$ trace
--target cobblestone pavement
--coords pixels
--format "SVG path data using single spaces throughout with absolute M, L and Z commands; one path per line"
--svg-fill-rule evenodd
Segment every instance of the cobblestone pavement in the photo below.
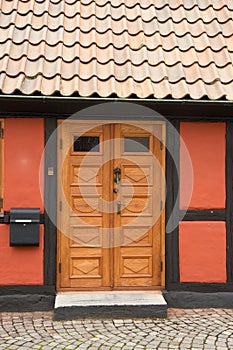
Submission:
M 103 350 L 112 349 L 136 350 L 143 349 L 155 350 L 156 349 L 220 349 L 224 350 L 229 349 L 233 349 L 233 309 L 195 309 L 189 310 L 173 309 L 169 309 L 168 319 L 154 319 L 134 320 L 130 319 L 120 320 L 91 320 L 53 321 L 53 312 L 13 313 L 0 313 L 0 349 L 39 349 L 43 350 L 58 349 L 85 349 L 94 350 L 99 349 Z

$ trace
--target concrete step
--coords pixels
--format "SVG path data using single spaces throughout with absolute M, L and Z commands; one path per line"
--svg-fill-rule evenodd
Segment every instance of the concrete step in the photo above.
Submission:
M 126 318 L 156 318 L 158 317 L 163 318 L 167 317 L 167 304 L 161 292 L 157 291 L 95 291 L 91 292 L 60 292 L 56 295 L 54 311 L 54 316 L 55 320 L 90 318 L 94 319 L 105 318 L 117 319 Z

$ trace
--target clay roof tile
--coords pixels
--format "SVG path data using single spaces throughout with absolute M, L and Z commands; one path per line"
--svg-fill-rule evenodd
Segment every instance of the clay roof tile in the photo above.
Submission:
M 81 96 L 90 96 L 94 94 L 105 97 L 115 94 L 120 97 L 127 97 L 133 94 L 141 98 L 152 96 L 156 98 L 166 98 L 169 94 L 176 100 L 188 95 L 194 100 L 205 96 L 210 99 L 224 98 L 233 100 L 233 4 L 232 0 L 152 0 L 80 0 L 21 0 L 0 0 L 0 91 L 4 94 L 19 91 L 23 94 L 32 94 L 36 92 L 46 95 L 51 95 L 57 92 L 67 97 L 77 92 Z

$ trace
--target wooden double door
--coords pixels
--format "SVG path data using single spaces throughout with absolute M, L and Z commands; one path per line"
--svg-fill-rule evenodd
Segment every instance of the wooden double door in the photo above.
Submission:
M 59 124 L 58 140 L 58 240 L 57 289 L 62 290 L 156 289 L 164 284 L 164 177 L 165 149 L 164 145 L 165 131 L 163 122 L 130 124 L 130 122 L 120 123 L 72 121 L 66 121 Z

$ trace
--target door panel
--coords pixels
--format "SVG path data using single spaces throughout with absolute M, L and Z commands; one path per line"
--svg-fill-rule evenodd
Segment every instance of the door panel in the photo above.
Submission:
M 120 213 L 115 212 L 115 226 L 120 228 L 121 243 L 130 239 L 130 244 L 116 244 L 114 252 L 114 285 L 118 287 L 137 286 L 155 286 L 161 284 L 160 277 L 161 225 L 159 217 L 161 194 L 160 188 L 153 179 L 158 176 L 161 168 L 159 163 L 154 159 L 154 153 L 160 146 L 159 141 L 152 136 L 154 131 L 153 126 L 149 128 L 150 133 L 146 130 L 136 127 L 119 124 L 115 128 L 115 138 L 120 140 L 120 147 L 116 149 L 114 156 L 116 160 L 115 162 L 122 171 L 121 183 L 119 187 L 119 199 L 122 204 Z M 157 213 L 158 219 L 157 225 L 155 225 L 154 218 Z
M 69 121 L 60 126 L 59 137 L 62 141 L 62 148 L 58 150 L 59 157 L 58 178 L 61 182 L 58 186 L 59 205 L 58 212 L 59 223 L 58 242 L 58 289 L 99 289 L 150 288 L 162 285 L 160 268 L 164 253 L 163 240 L 164 210 L 160 216 L 162 198 L 164 190 L 162 180 L 164 165 L 164 152 L 161 148 L 160 139 L 164 138 L 164 129 L 162 123 L 149 124 L 143 127 L 117 123 L 113 124 L 107 123 L 96 125 L 92 121 L 92 129 L 84 122 Z
M 110 265 L 110 251 L 102 247 L 108 246 L 108 237 L 102 233 L 108 224 L 108 214 L 103 210 L 102 199 L 109 200 L 109 191 L 103 190 L 103 184 L 108 181 L 107 176 L 110 164 L 105 162 L 105 157 L 107 160 L 109 150 L 104 148 L 104 142 L 109 136 L 109 128 L 101 127 L 94 128 L 89 132 L 83 134 L 83 130 L 75 123 L 60 128 L 60 136 L 62 140 L 63 147 L 60 152 L 65 160 L 61 174 L 64 191 L 63 203 L 67 199 L 68 205 L 62 205 L 62 212 L 59 212 L 62 230 L 66 234 L 60 234 L 61 261 L 62 265 L 60 284 L 60 288 L 93 288 L 108 287 L 110 284 L 110 270 L 106 268 Z M 79 136 L 81 136 L 81 143 L 77 142 Z M 96 142 L 97 138 L 99 140 L 98 147 Z

